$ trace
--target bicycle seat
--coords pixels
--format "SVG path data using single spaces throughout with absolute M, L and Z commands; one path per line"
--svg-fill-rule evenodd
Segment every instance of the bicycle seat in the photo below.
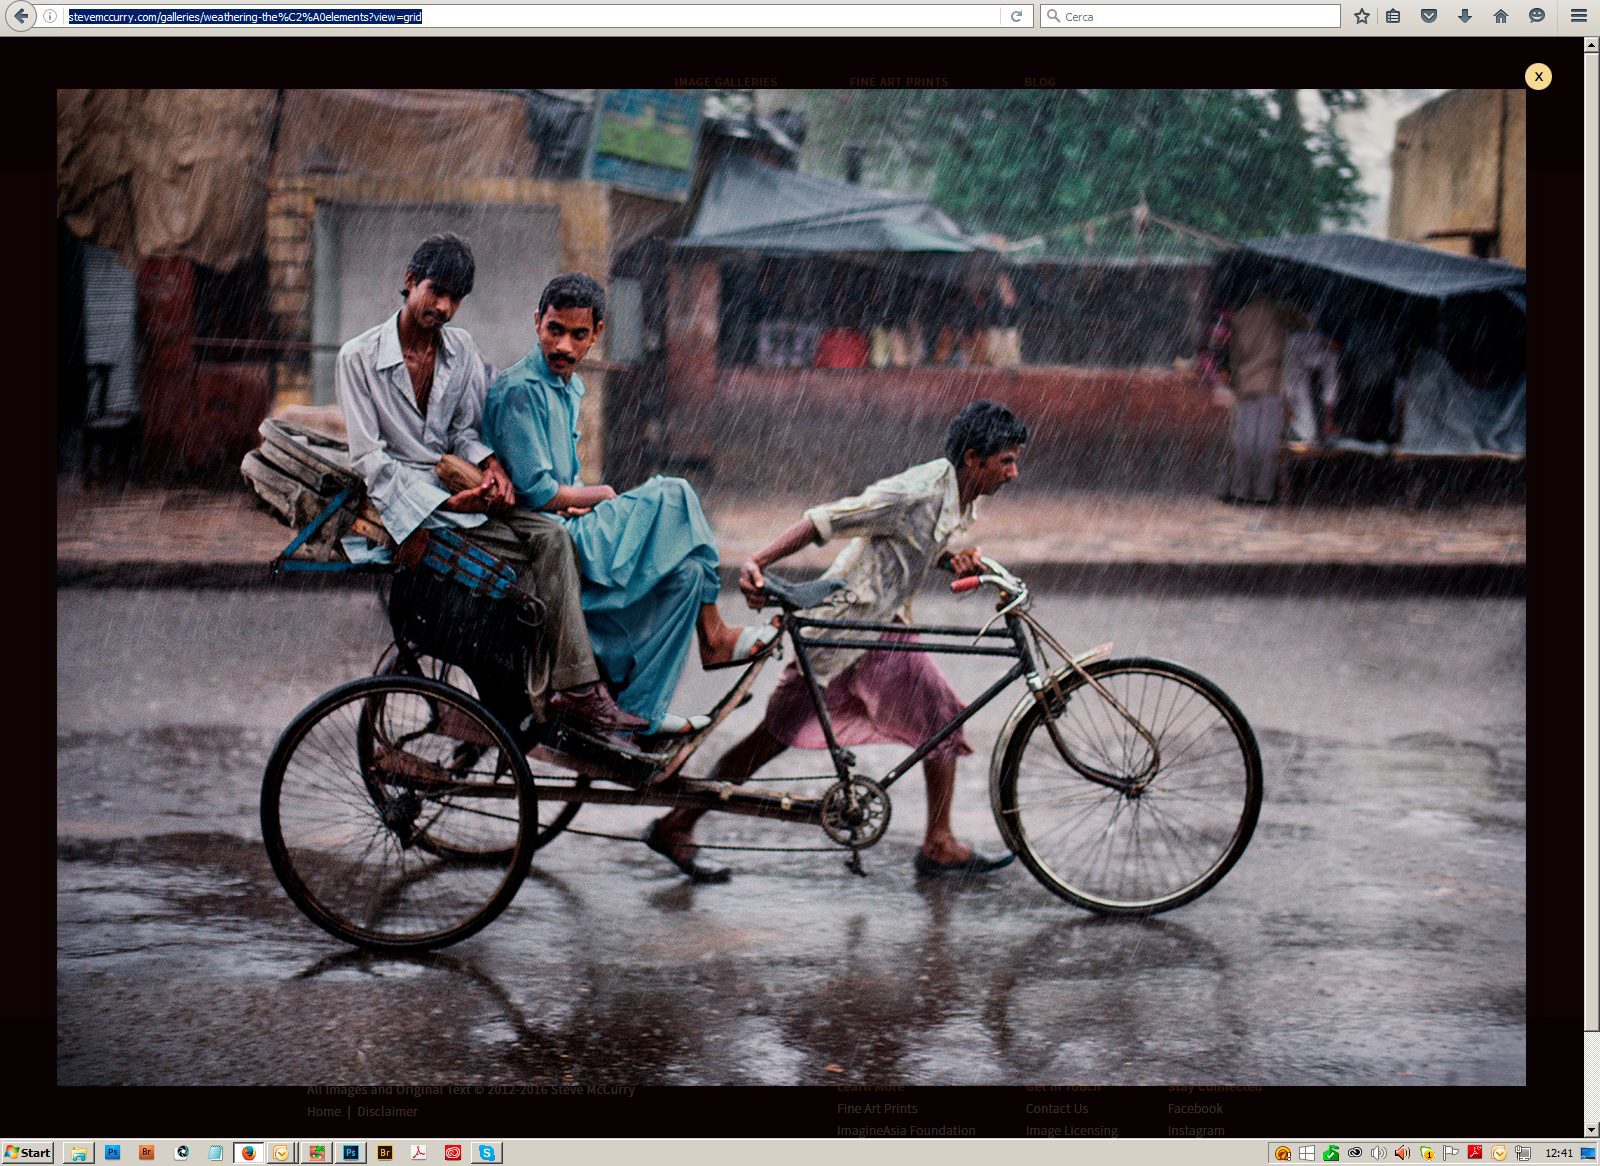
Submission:
M 836 579 L 822 579 L 801 583 L 791 582 L 769 573 L 763 573 L 765 582 L 765 592 L 770 602 L 788 611 L 804 610 L 819 605 L 845 586 L 844 581 Z

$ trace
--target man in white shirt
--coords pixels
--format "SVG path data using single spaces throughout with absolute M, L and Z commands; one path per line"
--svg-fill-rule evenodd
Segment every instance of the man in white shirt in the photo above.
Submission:
M 647 723 L 618 709 L 599 677 L 579 601 L 580 587 L 571 542 L 560 522 L 551 516 L 515 508 L 511 482 L 478 433 L 486 388 L 484 363 L 469 332 L 447 326 L 474 283 L 475 263 L 467 242 L 449 233 L 426 238 L 409 261 L 401 294 L 405 303 L 396 315 L 343 345 L 336 364 L 336 392 L 348 433 L 350 456 L 388 530 L 398 544 L 422 527 L 450 526 L 517 569 L 519 585 L 545 602 L 545 622 L 539 633 L 549 662 L 549 711 L 612 747 L 627 747 L 614 734 L 643 730 Z M 443 455 L 452 454 L 483 469 L 481 485 L 452 493 L 434 471 Z
M 946 545 L 975 522 L 977 501 L 1015 480 L 1027 427 L 1005 407 L 989 400 L 967 405 L 949 426 L 944 456 L 876 482 L 859 495 L 806 510 L 805 517 L 744 563 L 738 581 L 752 608 L 764 606 L 763 569 L 811 544 L 845 536 L 851 540 L 822 577 L 846 583 L 824 614 L 829 620 L 912 624 L 911 599 L 937 565 L 947 566 L 959 576 L 978 573 L 980 551 L 974 547 L 951 553 Z M 838 744 L 897 743 L 920 747 L 966 707 L 925 652 L 819 647 L 808 652 Z M 791 664 L 771 696 L 763 724 L 719 758 L 707 780 L 741 783 L 789 747 L 821 748 L 826 744 L 809 690 L 796 666 Z M 929 801 L 924 838 L 914 864 L 919 876 L 984 873 L 1007 865 L 1014 856 L 986 857 L 954 837 L 950 816 L 958 756 L 973 752 L 959 728 L 935 747 L 923 761 Z M 652 824 L 644 842 L 696 881 L 721 882 L 730 877 L 727 868 L 698 861 L 691 833 L 702 810 L 680 807 Z M 810 632 L 807 639 L 859 639 L 847 629 Z M 915 640 L 910 631 L 885 635 L 886 640 Z

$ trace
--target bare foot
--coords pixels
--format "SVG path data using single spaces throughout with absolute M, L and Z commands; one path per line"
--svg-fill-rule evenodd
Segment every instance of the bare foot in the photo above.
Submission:
M 921 849 L 923 854 L 937 862 L 944 863 L 960 862 L 969 859 L 973 852 L 972 847 L 958 841 L 952 836 L 946 836 L 941 838 L 925 839 Z
M 722 623 L 722 626 L 700 636 L 700 652 L 702 665 L 712 665 L 729 661 L 733 655 L 741 628 Z
M 650 849 L 667 858 L 681 871 L 697 882 L 726 882 L 731 876 L 731 870 L 718 864 L 697 862 L 695 856 L 700 849 L 686 834 L 668 833 L 661 828 L 664 818 L 656 820 L 646 832 L 644 842 Z

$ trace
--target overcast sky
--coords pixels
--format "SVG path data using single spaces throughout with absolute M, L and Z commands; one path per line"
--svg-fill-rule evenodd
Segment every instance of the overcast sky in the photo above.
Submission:
M 1360 187 L 1374 196 L 1364 209 L 1364 220 L 1351 226 L 1357 232 L 1383 237 L 1387 236 L 1389 196 L 1391 184 L 1391 159 L 1396 125 L 1402 117 L 1446 91 L 1441 89 L 1375 89 L 1366 91 L 1367 99 L 1365 108 L 1345 112 L 1339 119 L 1338 124 L 1360 173 Z M 1320 117 L 1323 108 L 1314 90 L 1304 90 L 1302 100 L 1302 115 Z

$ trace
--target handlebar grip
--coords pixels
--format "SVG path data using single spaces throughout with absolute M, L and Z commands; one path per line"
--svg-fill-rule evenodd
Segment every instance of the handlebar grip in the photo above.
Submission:
M 975 575 L 956 579 L 950 584 L 950 588 L 953 593 L 962 593 L 976 589 L 981 585 L 981 578 Z

